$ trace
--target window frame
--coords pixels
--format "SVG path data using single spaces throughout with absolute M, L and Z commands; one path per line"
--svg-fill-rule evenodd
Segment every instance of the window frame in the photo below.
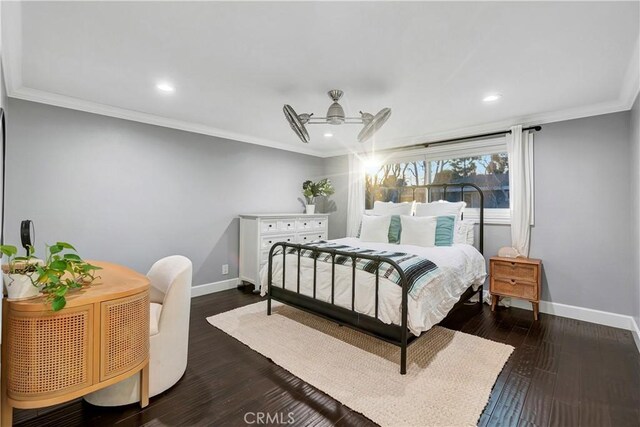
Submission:
M 501 153 L 507 152 L 507 139 L 506 135 L 502 137 L 456 143 L 437 145 L 409 151 L 399 151 L 393 152 L 386 156 L 382 164 L 397 163 L 412 161 L 419 159 L 425 161 L 428 166 L 431 161 L 465 157 Z M 511 208 L 485 208 L 484 217 L 485 224 L 511 224 Z M 473 221 L 478 224 L 480 208 L 465 208 L 464 213 L 464 219 Z M 513 202 L 510 196 L 510 205 Z M 531 164 L 531 170 L 533 170 L 533 165 Z M 534 201 L 532 199 L 532 210 Z

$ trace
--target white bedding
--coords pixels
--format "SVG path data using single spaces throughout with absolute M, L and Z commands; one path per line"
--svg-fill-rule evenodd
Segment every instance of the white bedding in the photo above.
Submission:
M 408 326 L 411 333 L 419 335 L 441 321 L 445 317 L 467 288 L 473 286 L 475 290 L 483 283 L 486 277 L 485 259 L 472 245 L 458 244 L 448 247 L 424 247 L 383 243 L 362 242 L 356 238 L 344 238 L 331 241 L 353 247 L 415 254 L 430 260 L 438 266 L 439 270 L 415 297 L 408 296 Z M 401 302 L 402 294 L 400 286 L 380 276 L 379 287 L 379 319 L 385 323 L 401 324 Z M 374 317 L 375 311 L 375 275 L 361 270 L 356 270 L 355 310 Z M 351 264 L 336 266 L 336 278 L 334 304 L 351 309 L 352 269 Z M 331 302 L 331 263 L 317 262 L 316 299 Z M 300 294 L 313 296 L 313 259 L 302 257 L 301 264 Z M 286 289 L 295 290 L 297 286 L 297 255 L 287 255 L 286 260 Z M 282 255 L 274 257 L 273 268 L 273 280 L 274 286 L 282 287 Z M 261 269 L 261 294 L 266 296 L 267 288 L 268 263 Z

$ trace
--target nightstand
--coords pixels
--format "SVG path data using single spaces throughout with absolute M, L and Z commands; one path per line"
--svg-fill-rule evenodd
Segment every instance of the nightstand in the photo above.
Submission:
M 538 320 L 542 270 L 542 261 L 538 259 L 526 258 L 514 258 L 490 257 L 490 292 L 492 296 L 492 311 L 494 311 L 500 297 L 514 297 L 531 301 L 534 314 L 534 319 Z

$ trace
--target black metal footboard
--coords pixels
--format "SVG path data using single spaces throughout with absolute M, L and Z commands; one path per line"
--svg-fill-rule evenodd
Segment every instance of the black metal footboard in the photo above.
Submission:
M 406 354 L 408 342 L 408 286 L 405 273 L 396 262 L 386 257 L 342 251 L 329 248 L 320 248 L 313 246 L 280 242 L 273 245 L 270 250 L 268 264 L 268 315 L 271 315 L 271 300 L 274 299 L 337 322 L 342 325 L 346 325 L 401 347 L 401 374 L 406 374 Z M 379 300 L 380 278 L 379 268 L 381 264 L 389 264 L 396 270 L 400 277 L 400 285 L 402 290 L 401 311 L 401 325 L 386 324 L 379 320 Z M 371 316 L 356 311 L 355 306 L 356 280 L 356 264 L 358 259 L 365 259 L 375 261 L 375 315 Z M 352 265 L 351 310 L 334 304 L 336 276 L 335 278 L 336 256 L 344 256 L 351 259 Z M 321 253 L 326 253 L 332 256 L 331 303 L 316 299 L 317 281 L 317 256 Z M 300 293 L 301 263 L 301 250 L 310 250 L 314 253 L 313 290 L 312 297 Z M 293 248 L 296 252 L 287 255 L 297 255 L 297 285 L 295 290 L 286 289 L 286 264 L 287 248 Z M 282 248 L 283 265 L 282 276 L 282 288 L 272 286 L 273 278 L 273 257 L 277 248 Z

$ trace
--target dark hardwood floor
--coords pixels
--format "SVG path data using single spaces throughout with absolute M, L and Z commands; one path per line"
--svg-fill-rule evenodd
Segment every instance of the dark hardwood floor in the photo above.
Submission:
M 541 314 L 538 322 L 533 322 L 531 312 L 512 308 L 492 313 L 486 305 L 481 312 L 472 306 L 466 307 L 443 324 L 447 327 L 513 345 L 516 349 L 497 380 L 488 404 L 479 421 L 480 426 L 548 426 L 640 426 L 640 357 L 630 332 L 589 323 Z M 281 423 L 286 425 L 290 412 L 297 425 L 373 425 L 370 421 L 297 378 L 206 322 L 205 317 L 258 301 L 259 297 L 235 289 L 192 299 L 189 362 L 185 376 L 172 389 L 152 399 L 149 406 L 143 410 L 136 405 L 113 409 L 96 408 L 80 400 L 65 405 L 37 411 L 15 410 L 14 419 L 19 426 L 196 426 L 245 426 L 245 413 L 279 414 Z M 255 421 L 251 414 L 247 421 Z

